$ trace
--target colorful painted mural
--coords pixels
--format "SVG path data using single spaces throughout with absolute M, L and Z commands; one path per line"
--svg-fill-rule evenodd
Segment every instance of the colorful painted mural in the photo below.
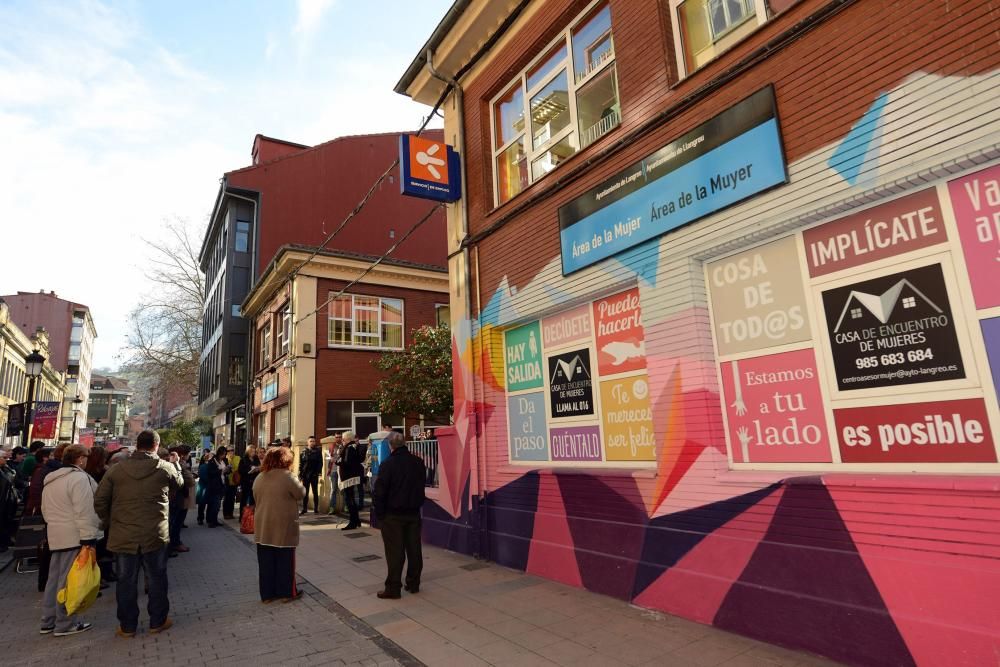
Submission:
M 967 165 L 954 177 L 921 178 L 919 189 L 900 190 L 906 167 L 883 159 L 897 137 L 894 117 L 918 94 L 948 91 L 954 78 L 921 74 L 879 93 L 850 133 L 788 164 L 792 194 L 777 192 L 737 206 L 699 234 L 698 261 L 674 252 L 696 234 L 689 229 L 636 246 L 564 278 L 565 257 L 554 256 L 528 280 L 515 285 L 506 277 L 484 289 L 480 317 L 460 323 L 455 332 L 456 426 L 440 430 L 442 486 L 425 513 L 425 540 L 528 572 L 789 647 L 806 649 L 851 665 L 994 665 L 1000 650 L 1000 620 L 994 601 L 1000 593 L 1000 468 L 997 464 L 997 305 L 989 288 L 993 201 L 988 193 L 998 168 Z M 893 371 L 872 381 L 864 360 L 864 330 L 882 326 L 887 337 L 924 332 L 934 359 L 919 356 L 916 338 L 893 339 L 912 368 L 945 368 L 917 381 Z M 795 220 L 796 195 L 822 180 L 832 212 L 780 228 L 783 216 Z M 556 393 L 583 388 L 568 385 L 585 368 L 593 410 Z M 941 137 L 951 121 L 944 103 L 923 119 L 927 135 Z M 963 88 L 990 84 L 994 104 L 1000 97 L 989 74 L 963 79 Z M 745 236 L 718 230 L 738 223 L 748 227 Z M 567 400 L 566 422 L 554 415 L 559 400 Z M 842 205 L 863 192 L 871 204 Z M 770 223 L 774 231 L 755 238 Z

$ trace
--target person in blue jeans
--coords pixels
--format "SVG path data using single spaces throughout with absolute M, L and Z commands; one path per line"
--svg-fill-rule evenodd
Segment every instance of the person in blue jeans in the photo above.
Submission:
M 148 579 L 148 594 L 149 632 L 156 635 L 172 626 L 169 611 L 167 568 L 169 534 L 168 523 L 169 493 L 180 491 L 184 486 L 178 454 L 173 452 L 163 461 L 157 454 L 158 437 L 155 432 L 146 430 L 136 437 L 136 451 L 128 458 L 113 467 L 105 474 L 95 494 L 94 507 L 103 524 L 108 527 L 108 549 L 115 554 L 118 577 L 116 592 L 118 625 L 116 633 L 119 637 L 130 638 L 136 635 L 139 617 L 137 584 L 140 565 L 145 571 Z

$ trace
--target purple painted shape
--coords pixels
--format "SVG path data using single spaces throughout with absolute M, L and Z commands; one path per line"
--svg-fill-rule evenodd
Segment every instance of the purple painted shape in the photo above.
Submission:
M 599 427 L 595 426 L 583 426 L 579 427 L 550 427 L 550 449 L 553 461 L 602 461 L 602 454 Z
M 786 487 L 767 532 L 748 564 L 723 601 L 712 623 L 718 627 L 769 642 L 819 653 L 847 664 L 879 666 L 907 666 L 915 663 L 857 549 L 830 495 L 819 479 L 801 478 Z
M 993 381 L 998 397 L 1000 397 L 1000 317 L 981 320 L 982 330 Z
M 621 599 L 630 600 L 637 566 L 642 551 L 647 519 L 642 498 L 634 479 L 630 476 L 602 477 L 572 473 L 562 474 L 555 472 L 574 546 L 574 553 L 584 588 Z

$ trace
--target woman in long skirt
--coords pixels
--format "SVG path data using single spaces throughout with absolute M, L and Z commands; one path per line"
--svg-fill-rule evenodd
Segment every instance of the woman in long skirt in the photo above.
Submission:
M 306 490 L 290 471 L 294 459 L 289 448 L 283 447 L 269 449 L 263 459 L 260 473 L 253 485 L 253 494 L 255 510 L 254 529 L 258 558 L 260 597 L 265 604 L 280 599 L 289 603 L 302 595 L 295 586 L 295 550 L 299 541 L 298 509 Z

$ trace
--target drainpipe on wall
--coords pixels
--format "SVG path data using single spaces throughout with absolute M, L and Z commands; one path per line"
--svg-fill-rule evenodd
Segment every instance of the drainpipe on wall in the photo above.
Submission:
M 471 321 L 472 316 L 470 253 L 466 241 L 469 235 L 468 220 L 468 198 L 466 168 L 466 162 L 464 158 L 465 138 L 464 107 L 464 96 L 462 87 L 456 79 L 445 76 L 438 72 L 433 63 L 434 52 L 428 48 L 425 57 L 427 68 L 432 77 L 442 82 L 454 91 L 457 122 L 457 136 L 456 140 L 460 154 L 460 180 L 462 196 L 460 208 L 460 227 L 462 254 L 465 316 Z M 474 529 L 479 541 L 475 556 L 481 558 L 489 558 L 488 526 L 486 504 L 486 485 L 485 458 L 479 455 L 480 416 L 479 409 L 474 409 L 474 425 L 470 453 L 470 494 L 479 498 L 478 514 L 473 514 Z M 474 342 L 471 337 L 471 325 L 469 345 L 472 346 L 471 363 L 468 380 L 464 384 L 472 394 L 474 404 L 480 404 L 476 399 L 476 358 Z

